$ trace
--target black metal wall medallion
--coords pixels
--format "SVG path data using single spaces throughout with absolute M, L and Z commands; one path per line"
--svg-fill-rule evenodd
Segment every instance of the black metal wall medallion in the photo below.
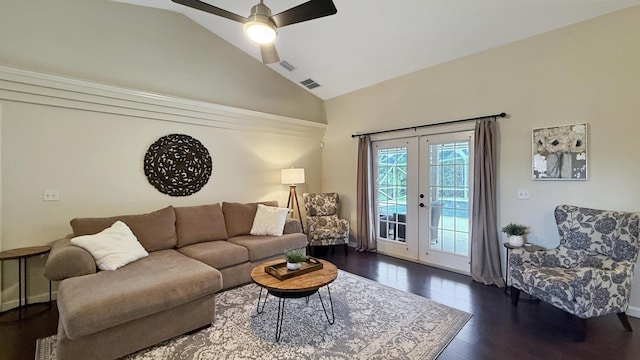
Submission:
M 197 140 L 187 135 L 181 134 L 170 134 L 160 138 L 149 147 L 144 158 L 144 172 L 149 182 L 159 191 L 170 196 L 187 196 L 198 192 L 208 181 L 212 172 L 212 159 L 207 149 Z

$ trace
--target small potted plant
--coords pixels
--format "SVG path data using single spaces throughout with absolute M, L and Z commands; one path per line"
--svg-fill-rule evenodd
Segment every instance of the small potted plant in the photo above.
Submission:
M 502 228 L 502 232 L 508 235 L 508 241 L 510 245 L 517 246 L 521 246 L 525 243 L 523 237 L 527 232 L 528 228 L 524 225 L 512 223 L 510 223 Z
M 285 250 L 284 255 L 285 253 L 287 264 L 287 270 L 297 270 L 301 268 L 301 263 L 307 260 L 307 257 L 305 253 L 304 248 L 298 248 L 300 249 Z

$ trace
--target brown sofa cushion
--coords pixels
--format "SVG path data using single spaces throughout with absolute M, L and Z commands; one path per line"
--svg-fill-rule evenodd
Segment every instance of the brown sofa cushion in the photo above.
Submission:
M 175 247 L 177 243 L 177 239 L 175 227 L 175 213 L 173 207 L 170 206 L 150 213 L 137 215 L 124 215 L 102 218 L 77 218 L 70 221 L 75 236 L 95 234 L 111 226 L 115 221 L 120 220 L 127 224 L 139 241 L 148 252 L 166 249 L 171 249 Z
M 255 215 L 257 210 L 257 205 L 261 204 L 269 206 L 278 206 L 278 201 L 266 201 L 268 202 L 250 203 L 243 204 L 241 203 L 237 203 L 223 202 L 222 209 L 223 210 L 226 227 L 228 238 L 243 235 L 247 235 L 250 233 Z
M 258 261 L 276 255 L 282 255 L 284 258 L 284 251 L 287 250 L 299 248 L 303 248 L 307 246 L 307 238 L 305 234 L 301 233 L 295 233 L 293 234 L 284 234 L 280 237 L 276 236 L 260 236 L 248 235 L 229 238 L 228 242 L 242 246 L 248 249 L 249 253 L 249 260 L 252 262 Z
M 174 207 L 176 218 L 177 246 L 179 248 L 185 246 L 207 241 L 222 240 L 227 240 L 227 234 L 224 216 L 220 204 L 214 204 L 186 207 Z
M 200 261 L 217 269 L 220 269 L 239 264 L 249 261 L 249 252 L 245 247 L 231 243 L 227 241 L 211 241 L 183 247 L 178 249 L 179 252 L 189 257 Z
M 164 250 L 150 253 L 149 256 L 127 265 L 115 271 L 102 271 L 95 274 L 66 279 L 60 283 L 58 294 L 58 305 L 61 324 L 69 339 L 75 339 L 160 312 L 214 293 L 222 288 L 222 276 L 219 271 L 201 262 L 183 255 L 174 250 Z

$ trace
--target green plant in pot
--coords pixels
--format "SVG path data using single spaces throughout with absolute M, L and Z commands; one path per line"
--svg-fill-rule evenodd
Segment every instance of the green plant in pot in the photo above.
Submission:
M 284 255 L 285 253 L 287 264 L 287 269 L 292 270 L 296 270 L 300 269 L 302 262 L 306 261 L 308 257 L 305 253 L 304 248 L 298 248 L 300 249 L 285 250 Z
M 510 223 L 502 228 L 502 232 L 508 235 L 508 240 L 510 245 L 517 246 L 523 246 L 524 242 L 523 236 L 527 233 L 528 229 L 526 225 Z

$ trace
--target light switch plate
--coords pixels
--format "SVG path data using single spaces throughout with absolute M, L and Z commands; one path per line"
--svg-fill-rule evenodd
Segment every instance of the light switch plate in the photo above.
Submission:
M 530 199 L 529 190 L 527 189 L 518 189 L 517 196 L 518 199 L 521 200 L 528 200 Z

